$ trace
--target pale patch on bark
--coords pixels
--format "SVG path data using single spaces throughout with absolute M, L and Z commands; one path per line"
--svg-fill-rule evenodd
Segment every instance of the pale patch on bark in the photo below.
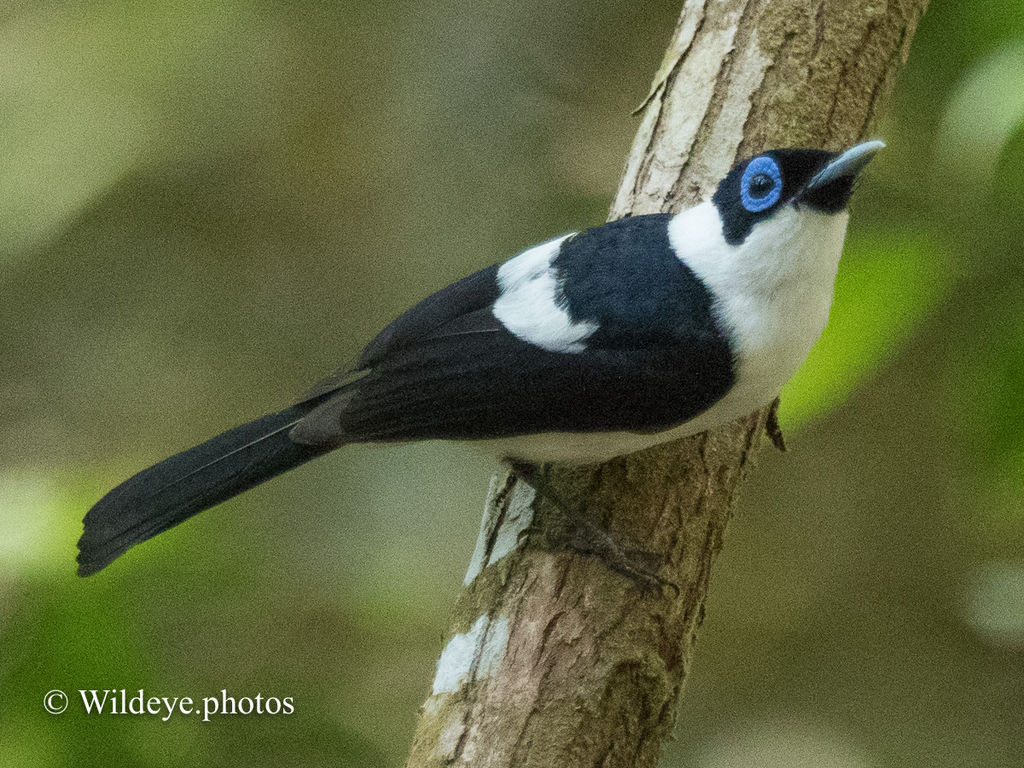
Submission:
M 615 209 L 632 197 L 632 214 L 656 213 L 665 209 L 665 198 L 658 190 L 672 187 L 679 179 L 681 170 L 689 157 L 717 86 L 716 77 L 723 58 L 731 52 L 737 27 L 733 24 L 708 31 L 703 37 L 702 44 L 683 60 L 667 88 L 662 102 L 658 123 L 672 125 L 672 131 L 663 131 L 639 165 L 637 182 L 643 183 L 644 190 L 629 190 L 625 199 L 615 199 Z M 620 185 L 620 190 L 626 189 L 626 185 Z
M 501 664 L 506 650 L 509 637 L 509 624 L 507 616 L 497 615 L 490 623 L 477 659 L 474 680 L 488 679 L 494 676 Z
M 496 501 L 498 494 L 498 483 L 504 485 L 510 481 L 508 477 L 502 478 L 495 474 L 490 481 L 486 500 L 481 520 L 481 525 L 475 547 L 462 584 L 468 586 L 479 575 L 489 555 L 488 547 L 495 529 L 500 523 L 501 518 L 499 509 L 497 509 Z
M 504 476 L 496 475 L 491 479 L 488 492 L 488 499 L 483 512 L 479 534 L 463 583 L 467 586 L 474 581 L 486 565 L 490 566 L 509 554 L 521 543 L 523 534 L 533 521 L 533 504 L 536 493 L 529 485 L 517 483 L 511 485 L 513 479 L 510 473 Z M 511 492 L 506 504 L 504 495 Z M 504 492 L 500 491 L 499 486 L 505 488 Z
M 522 539 L 522 535 L 532 522 L 534 513 L 533 506 L 536 495 L 535 489 L 525 484 L 517 483 L 512 492 L 506 507 L 505 518 L 499 528 L 487 565 L 491 566 L 510 553 L 518 546 Z
M 472 709 L 472 699 L 464 696 L 465 690 L 470 684 L 483 685 L 498 674 L 505 659 L 510 634 L 508 617 L 502 613 L 492 619 L 486 615 L 478 617 L 469 630 L 452 636 L 439 658 L 431 696 L 425 703 L 421 711 L 421 723 L 432 723 L 438 732 L 436 741 L 431 748 L 431 758 L 443 765 L 453 761 L 460 753 L 465 754 L 465 741 Z
M 772 59 L 761 52 L 756 29 L 749 43 L 737 53 L 729 88 L 725 95 L 720 112 L 712 128 L 708 141 L 702 144 L 700 152 L 690 159 L 693 172 L 709 178 L 723 178 L 735 161 L 743 134 L 743 126 L 750 114 L 752 96 L 760 87 Z
M 432 692 L 433 696 L 456 692 L 470 680 L 480 680 L 493 676 L 500 664 L 506 649 L 509 633 L 507 616 L 499 615 L 493 621 L 485 614 L 477 619 L 468 632 L 454 635 L 444 649 L 438 661 Z
M 439 657 L 432 689 L 432 695 L 437 696 L 443 693 L 454 693 L 469 680 L 478 659 L 489 620 L 486 615 L 478 618 L 468 632 L 456 634 L 451 638 Z
M 649 146 L 654 137 L 661 113 L 666 88 L 688 53 L 704 20 L 704 3 L 689 1 L 685 3 L 678 23 L 648 94 L 633 114 L 644 113 L 633 146 Z M 612 210 L 626 210 L 635 191 L 635 183 L 639 175 L 641 166 L 647 159 L 646 152 L 632 151 L 629 156 Z
M 444 761 L 454 759 L 465 731 L 465 724 L 461 718 L 455 719 L 446 726 L 441 733 L 438 743 L 437 757 Z

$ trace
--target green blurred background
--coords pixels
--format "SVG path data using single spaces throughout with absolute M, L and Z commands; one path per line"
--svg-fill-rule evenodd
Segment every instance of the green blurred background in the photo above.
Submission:
M 680 1 L 360 2 L 39 2 L 8 0 L 0 18 L 0 766 L 398 765 L 405 754 L 477 529 L 492 460 L 451 445 L 346 449 L 246 494 L 152 541 L 88 581 L 74 576 L 74 544 L 87 506 L 129 473 L 238 422 L 278 407 L 345 361 L 399 310 L 456 277 L 499 260 L 538 240 L 604 219 L 636 125 L 629 112 L 644 97 L 678 13 Z M 1024 148 L 1024 15 L 1019 0 L 933 1 L 879 134 L 890 143 L 858 193 L 831 328 L 782 401 L 791 453 L 762 452 L 717 566 L 698 656 L 665 768 L 944 766 L 1020 766 L 1024 752 Z M 154 695 L 293 696 L 294 715 L 213 719 L 84 716 L 77 701 L 60 717 L 44 713 L 42 698 L 52 688 L 142 688 Z

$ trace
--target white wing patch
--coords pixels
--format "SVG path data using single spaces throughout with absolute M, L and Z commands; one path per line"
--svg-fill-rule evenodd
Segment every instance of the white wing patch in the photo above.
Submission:
M 553 352 L 582 352 L 585 348 L 583 341 L 597 330 L 597 324 L 587 322 L 573 323 L 564 307 L 564 300 L 558 285 L 552 263 L 559 252 L 561 244 L 576 233 L 571 233 L 526 250 L 499 267 L 497 277 L 501 293 L 493 308 L 494 314 L 507 330 L 522 340 Z

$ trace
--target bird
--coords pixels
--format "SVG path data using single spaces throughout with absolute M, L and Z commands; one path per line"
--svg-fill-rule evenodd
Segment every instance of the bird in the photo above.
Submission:
M 367 344 L 353 365 L 324 379 L 291 406 L 236 427 L 139 472 L 106 494 L 85 514 L 77 559 L 79 576 L 95 574 L 132 547 L 260 483 L 347 444 L 441 440 L 467 441 L 518 465 L 599 462 L 729 422 L 770 403 L 803 362 L 827 323 L 849 216 L 848 205 L 860 173 L 885 143 L 870 139 L 838 152 L 807 148 L 773 148 L 733 165 L 708 198 L 679 212 L 630 216 L 546 241 L 439 290 L 400 315 Z

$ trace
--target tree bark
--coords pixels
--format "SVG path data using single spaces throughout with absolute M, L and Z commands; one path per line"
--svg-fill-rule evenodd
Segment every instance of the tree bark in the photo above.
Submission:
M 480 535 L 454 611 L 430 696 L 422 708 L 408 767 L 539 768 L 583 766 L 643 768 L 655 765 L 675 722 L 677 702 L 692 661 L 696 633 L 702 621 L 711 566 L 720 548 L 736 493 L 769 421 L 770 408 L 765 408 L 725 427 L 596 466 L 548 468 L 548 481 L 564 504 L 591 514 L 617 537 L 635 541 L 661 558 L 660 575 L 679 589 L 644 590 L 599 560 L 551 545 L 559 539 L 559 512 L 507 472 L 492 479 Z M 708 196 L 736 159 L 784 145 L 842 149 L 867 135 L 903 61 L 928 0 L 687 0 L 666 55 L 642 108 L 643 116 L 610 217 L 682 209 Z

